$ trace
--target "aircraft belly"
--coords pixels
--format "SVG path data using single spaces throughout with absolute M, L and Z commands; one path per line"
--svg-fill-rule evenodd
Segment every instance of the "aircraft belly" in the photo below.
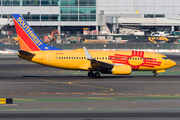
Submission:
M 61 69 L 66 69 L 79 70 L 80 68 L 80 66 L 84 65 L 85 66 L 82 67 L 87 67 L 83 64 L 85 64 L 85 62 L 83 61 L 73 60 L 75 61 L 69 60 L 60 60 L 55 62 L 52 64 L 54 67 L 63 68 Z
M 156 67 L 152 66 L 148 67 L 141 66 L 137 69 L 134 70 L 137 71 L 148 71 L 161 70 L 165 68 L 161 67 Z

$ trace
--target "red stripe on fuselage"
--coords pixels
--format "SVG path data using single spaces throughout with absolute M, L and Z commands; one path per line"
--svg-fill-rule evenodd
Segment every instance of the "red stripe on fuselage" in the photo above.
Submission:
M 17 33 L 29 48 L 33 51 L 40 51 L 40 50 L 33 41 L 28 35 L 21 27 L 16 21 L 14 18 L 14 22 L 16 30 Z

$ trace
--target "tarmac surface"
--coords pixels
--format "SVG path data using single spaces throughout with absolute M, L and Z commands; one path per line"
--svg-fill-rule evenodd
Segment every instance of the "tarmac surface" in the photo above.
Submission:
M 75 71 L 71 71 L 48 67 L 32 63 L 21 59 L 15 56 L 8 56 L 0 55 L 0 98 L 13 98 L 13 104 L 0 105 L 0 118 L 9 119 L 17 118 L 18 119 L 22 118 L 31 119 L 56 119 L 61 118 L 69 120 L 73 119 L 82 120 L 91 120 L 100 119 L 104 120 L 113 119 L 148 119 L 152 119 L 150 117 L 161 119 L 167 119 L 167 117 L 173 117 L 173 119 L 178 119 L 180 110 L 180 54 L 169 54 L 168 57 L 177 62 L 177 66 L 174 67 L 159 75 L 159 77 L 153 77 L 152 72 L 134 72 L 132 75 L 124 76 L 102 75 L 99 79 L 87 78 L 87 72 Z

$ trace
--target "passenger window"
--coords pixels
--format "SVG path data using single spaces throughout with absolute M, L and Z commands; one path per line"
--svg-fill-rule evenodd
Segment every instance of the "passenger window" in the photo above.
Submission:
M 78 57 L 77 58 L 78 60 Z
M 63 57 L 60 58 L 63 59 Z
M 73 58 L 76 59 L 76 57 Z
M 65 60 L 65 57 L 64 58 Z
M 86 57 L 83 58 L 86 59 Z
M 71 57 L 68 58 L 71 59 Z
M 83 60 L 83 57 L 82 58 Z
M 104 57 L 101 58 L 104 59 Z

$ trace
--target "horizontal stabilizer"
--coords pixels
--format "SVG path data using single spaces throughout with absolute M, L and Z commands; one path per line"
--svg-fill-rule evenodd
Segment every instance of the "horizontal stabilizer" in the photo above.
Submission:
M 18 51 L 18 50 L 6 49 L 6 48 L 4 49 L 13 53 L 16 53 L 17 55 Z
M 20 50 L 18 51 L 20 55 L 31 56 L 33 56 L 34 58 L 35 54 L 34 54 L 26 51 Z

